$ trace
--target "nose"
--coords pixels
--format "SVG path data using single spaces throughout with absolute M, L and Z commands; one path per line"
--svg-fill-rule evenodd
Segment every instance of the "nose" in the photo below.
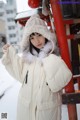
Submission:
M 40 41 L 38 36 L 36 36 L 35 39 L 36 43 L 39 43 Z

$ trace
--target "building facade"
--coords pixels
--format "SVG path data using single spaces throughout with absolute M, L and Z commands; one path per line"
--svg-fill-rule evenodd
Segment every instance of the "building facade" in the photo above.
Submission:
M 15 45 L 16 49 L 19 49 L 19 43 L 22 37 L 22 35 L 23 27 L 19 24 L 15 22 L 15 18 L 17 13 L 16 0 L 6 0 L 6 3 L 5 3 L 2 1 L 0 1 L 0 50 L 1 52 L 2 42 L 2 36 L 4 36 L 6 40 L 7 43 Z

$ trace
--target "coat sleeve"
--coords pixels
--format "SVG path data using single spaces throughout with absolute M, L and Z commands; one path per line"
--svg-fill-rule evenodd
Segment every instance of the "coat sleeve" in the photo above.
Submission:
M 47 82 L 50 89 L 54 92 L 56 92 L 60 90 L 68 84 L 71 79 L 72 75 L 71 71 L 69 69 L 65 63 L 62 59 L 54 55 L 51 55 L 49 59 L 44 62 L 44 70 L 46 78 L 46 82 Z
M 23 73 L 24 63 L 22 59 L 21 60 L 21 56 L 20 58 L 16 53 L 16 51 L 14 47 L 12 46 L 11 45 L 3 56 L 1 60 L 6 69 L 12 77 L 13 77 L 18 80 L 22 83 L 24 78 L 23 77 Z

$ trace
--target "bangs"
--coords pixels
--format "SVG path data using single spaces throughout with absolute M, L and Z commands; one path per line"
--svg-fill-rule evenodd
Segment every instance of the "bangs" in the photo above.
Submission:
M 39 33 L 35 32 L 31 34 L 30 33 L 29 39 L 30 39 L 34 36 L 36 35 L 43 36 Z

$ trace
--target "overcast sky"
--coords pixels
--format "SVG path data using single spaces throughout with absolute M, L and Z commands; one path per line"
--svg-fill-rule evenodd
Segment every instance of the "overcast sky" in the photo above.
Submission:
M 20 12 L 32 9 L 28 6 L 28 0 L 16 0 L 17 6 L 17 12 Z
M 16 0 L 17 6 L 17 12 L 21 12 L 24 11 L 32 9 L 28 6 L 28 0 Z M 3 0 L 5 2 L 6 4 L 6 0 Z M 2 0 L 0 0 L 1 2 Z

